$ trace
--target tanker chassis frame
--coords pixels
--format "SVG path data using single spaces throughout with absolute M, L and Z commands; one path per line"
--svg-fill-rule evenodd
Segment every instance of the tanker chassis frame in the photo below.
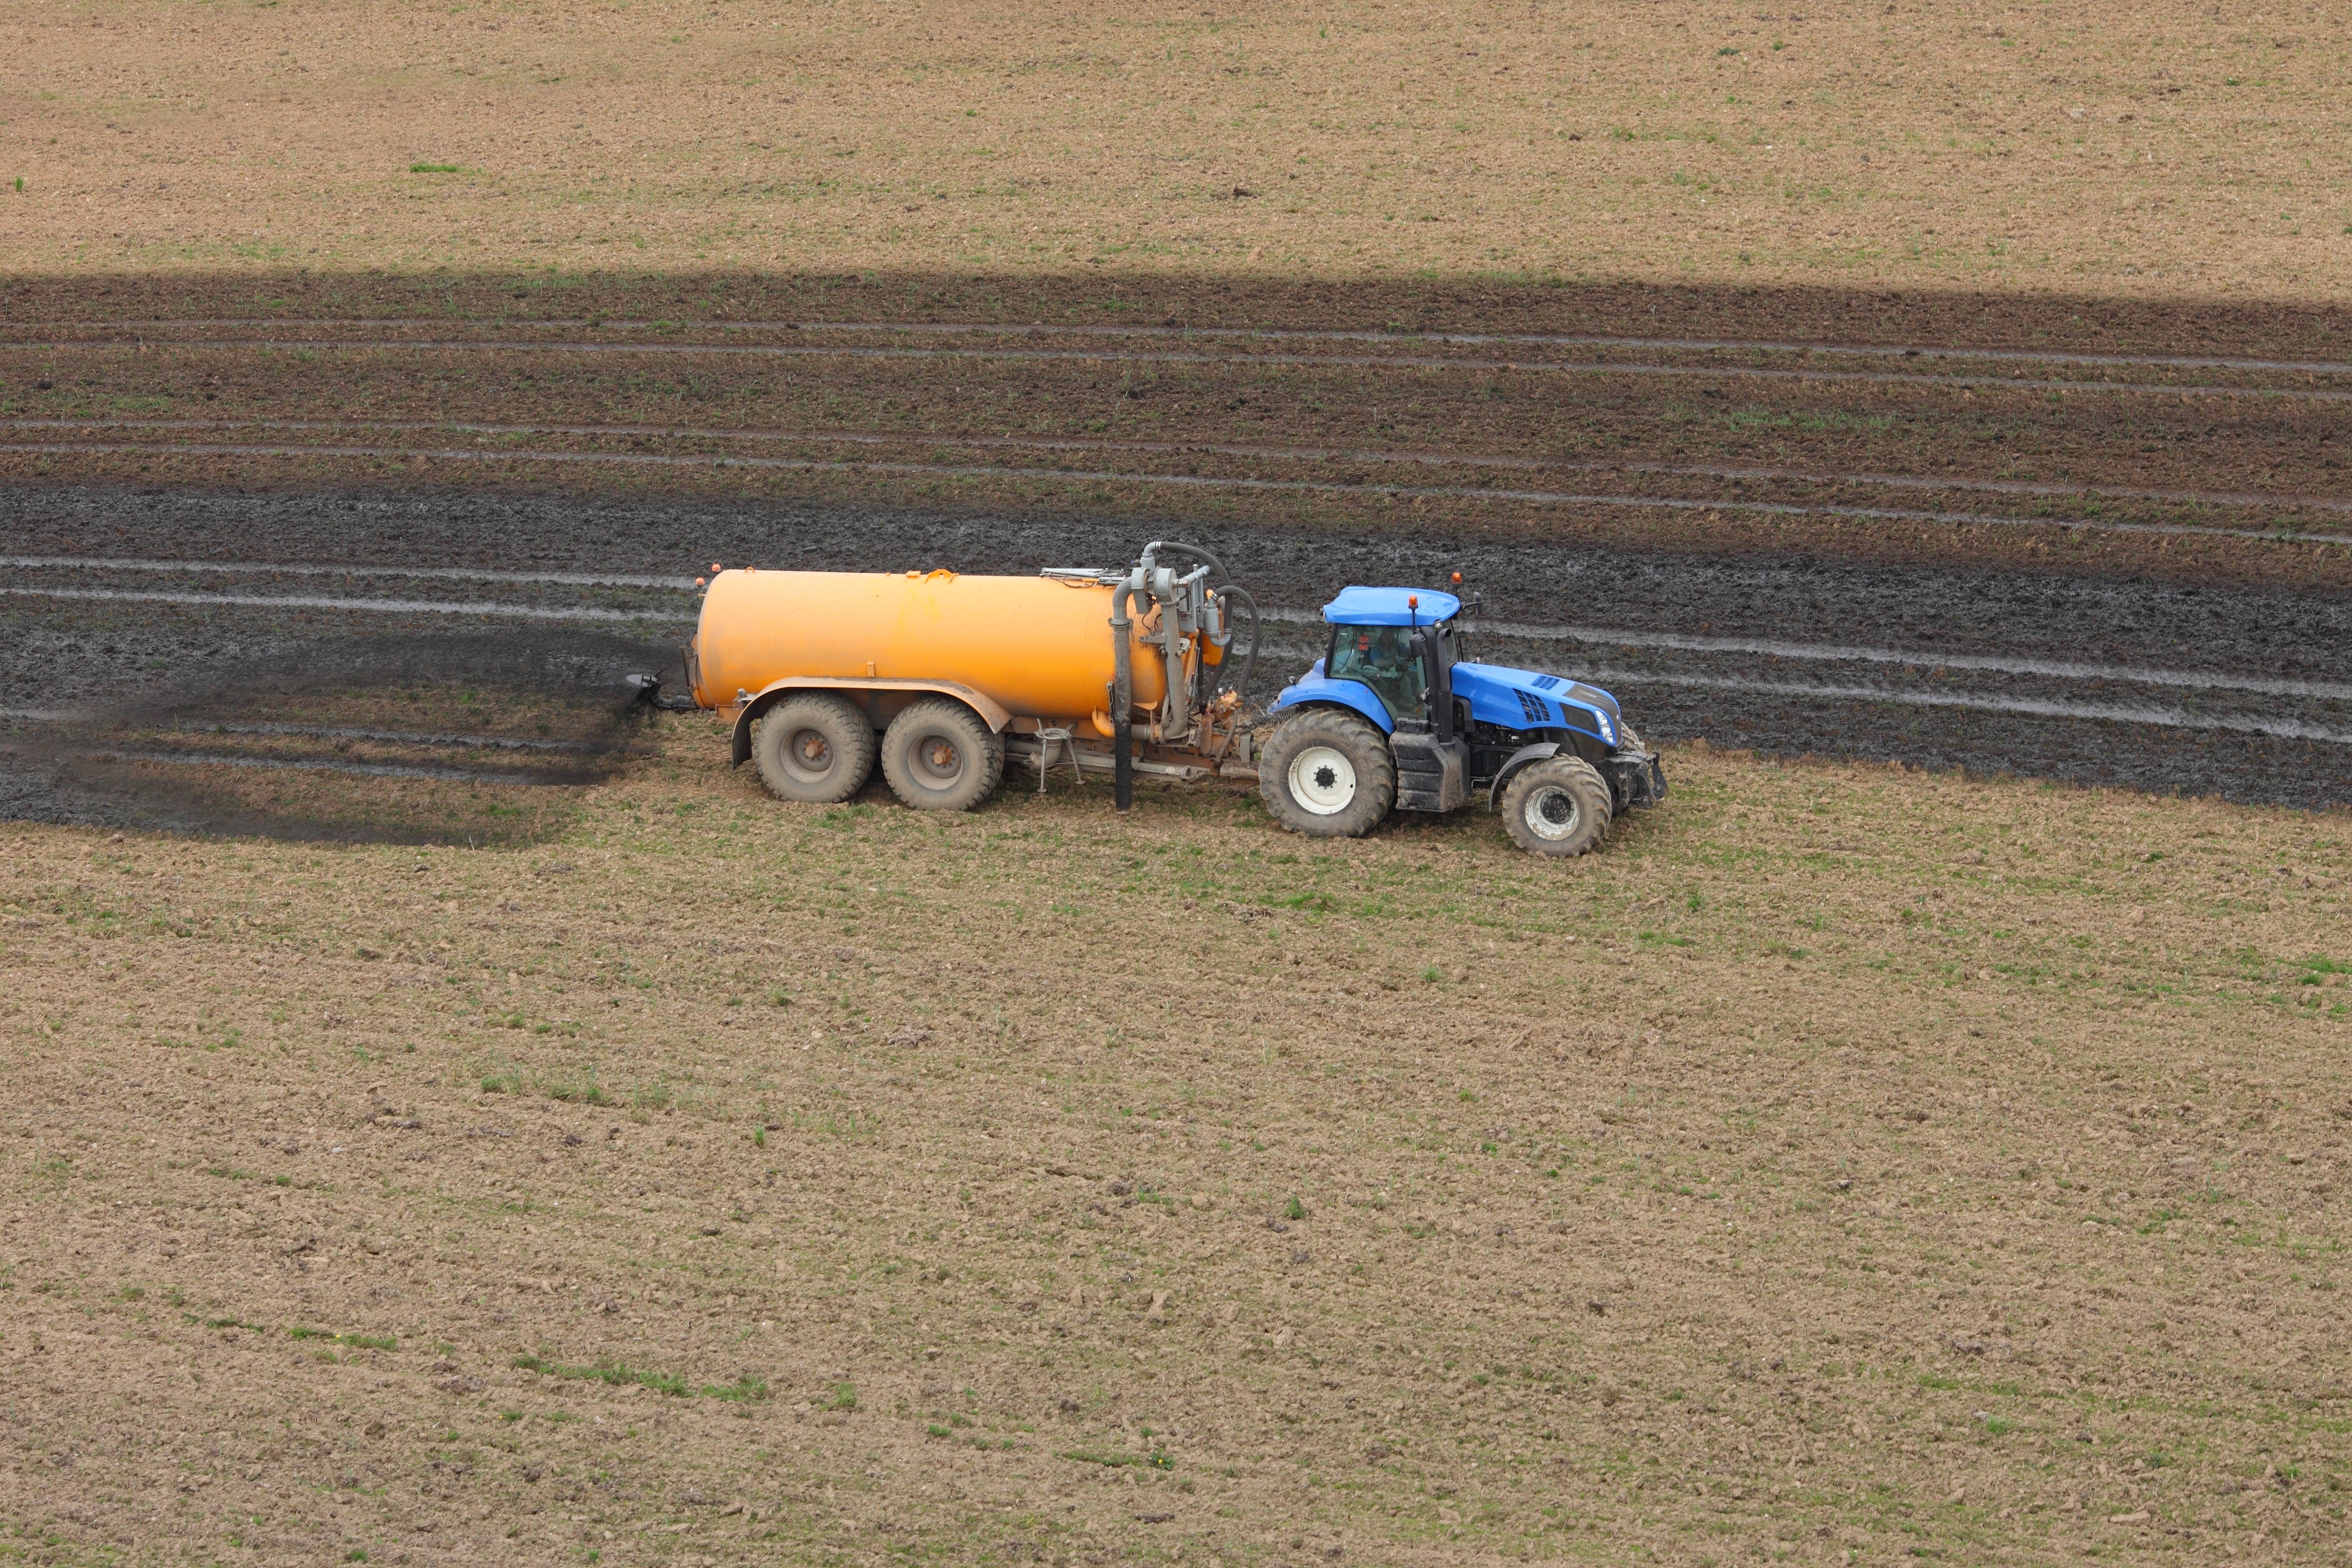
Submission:
M 844 800 L 865 784 L 877 760 L 899 798 L 919 808 L 971 809 L 995 790 L 1009 761 L 1034 768 L 1042 793 L 1055 766 L 1112 773 L 1117 808 L 1130 809 L 1135 773 L 1187 781 L 1213 777 L 1255 779 L 1270 811 L 1284 826 L 1309 837 L 1361 837 L 1394 810 L 1452 812 L 1482 793 L 1520 847 L 1543 856 L 1579 856 L 1601 843 L 1617 815 L 1664 798 L 1664 771 L 1607 692 L 1569 678 L 1470 661 L 1456 594 L 1349 586 L 1323 609 L 1329 634 L 1325 654 L 1260 716 L 1245 700 L 1258 644 L 1258 608 L 1212 552 L 1193 544 L 1155 541 L 1126 573 L 1051 568 L 1044 577 L 1109 592 L 1113 673 L 1100 710 L 1071 721 L 1013 713 L 989 693 L 953 679 L 789 673 L 717 703 L 704 690 L 695 642 L 683 650 L 693 697 L 663 697 L 657 677 L 638 677 L 640 700 L 666 710 L 711 708 L 730 723 L 733 763 L 757 760 L 772 791 L 791 800 Z M 1162 700 L 1138 712 L 1133 662 L 1139 649 L 1163 663 Z M 1248 620 L 1248 646 L 1236 656 L 1236 620 Z M 1269 717 L 1275 723 L 1261 748 L 1254 731 Z

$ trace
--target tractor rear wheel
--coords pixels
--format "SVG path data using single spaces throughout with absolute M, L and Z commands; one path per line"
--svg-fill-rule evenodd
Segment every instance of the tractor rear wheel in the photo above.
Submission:
M 1270 739 L 1258 763 L 1261 793 L 1274 816 L 1284 827 L 1313 837 L 1352 837 L 1365 835 L 1390 813 L 1396 798 L 1396 765 L 1387 737 L 1364 718 L 1339 708 L 1316 706 L 1285 719 Z
M 1511 777 L 1502 797 L 1501 811 L 1507 833 L 1521 848 L 1534 854 L 1565 858 L 1582 854 L 1600 844 L 1610 829 L 1612 813 L 1611 792 L 1599 772 L 1581 758 L 1567 754 L 1531 763 Z
M 877 746 L 874 730 L 863 711 L 845 699 L 828 693 L 804 692 L 784 698 L 761 715 L 751 744 L 763 781 L 773 794 L 788 801 L 831 805 L 849 798 L 863 787 L 872 773 Z
M 950 699 L 929 698 L 909 704 L 887 726 L 881 747 L 883 771 L 895 794 L 908 806 L 929 810 L 970 811 L 992 795 L 1002 780 L 1005 755 L 1003 742 L 967 705 Z

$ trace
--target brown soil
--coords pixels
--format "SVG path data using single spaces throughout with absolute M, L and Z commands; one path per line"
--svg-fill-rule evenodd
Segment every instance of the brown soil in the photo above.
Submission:
M 1821 9 L 1813 14 L 1479 10 L 1430 4 L 1309 12 L 926 5 L 890 12 L 730 10 L 674 3 L 457 10 L 286 4 L 205 15 L 43 8 L 17 28 L 4 68 L 16 163 L 0 204 L 0 265 L 23 274 L 281 268 L 964 269 L 1003 274 L 1706 278 L 2220 300 L 2342 297 L 2352 213 L 2326 178 L 2338 134 L 2343 19 L 2303 5 L 2140 7 L 2126 26 L 2092 6 L 2003 13 L 1948 5 Z
M 2195 530 L 2347 536 L 2345 377 L 2252 370 L 2057 367 L 2049 375 L 2270 388 L 2315 396 L 1956 384 L 1940 361 L 1908 381 L 1758 380 L 1742 368 L 1854 370 L 1792 356 L 1524 347 L 1506 369 L 1461 346 L 1396 349 L 1286 345 L 1284 363 L 1231 342 L 861 337 L 699 325 L 662 331 L 563 329 L 590 353 L 521 347 L 542 334 L 525 322 L 489 329 L 459 314 L 358 335 L 506 343 L 501 349 L 300 346 L 352 338 L 352 329 L 285 327 L 276 347 L 124 325 L 105 344 L 58 339 L 1 350 L 8 470 L 47 479 L 142 477 L 186 483 L 333 484 L 389 475 L 452 483 L 820 496 L 923 505 L 1103 507 L 1352 527 L 1407 526 L 1686 551 L 1820 551 L 1892 559 L 2247 580 L 2300 587 L 2352 586 L 2352 552 L 2322 542 L 2216 539 Z M 1700 372 L 1666 377 L 1544 367 L 1570 362 Z M 1120 360 L 1163 348 L 1221 355 L 1215 363 Z M 1969 517 L 2100 523 L 2086 530 L 1955 521 Z M 1476 324 L 1507 328 L 1517 313 L 1507 300 Z M 1874 374 L 1923 368 L 1898 359 L 1861 362 Z M 1241 314 L 1261 320 L 1283 302 L 1266 295 Z M 1324 319 L 1305 308 L 1274 319 L 1299 325 Z M 2193 498 L 2267 496 L 2271 505 Z
M 1121 822 L 1098 793 L 1007 794 L 972 817 L 777 805 L 700 721 L 668 722 L 665 757 L 585 795 L 562 841 L 514 852 L 186 841 L 12 826 L 0 864 L 13 1155 L 0 1173 L 12 1548 L 37 1560 L 406 1561 L 975 1561 L 1471 1562 L 1503 1556 L 2116 1558 L 2329 1557 L 2347 1461 L 2337 1318 L 2351 862 L 2339 819 L 1679 751 L 1668 805 L 1624 822 L 1604 854 L 1557 867 L 1519 857 L 1485 816 L 1396 824 L 1371 840 L 1322 847 L 1280 837 L 1242 792 L 1151 793 Z

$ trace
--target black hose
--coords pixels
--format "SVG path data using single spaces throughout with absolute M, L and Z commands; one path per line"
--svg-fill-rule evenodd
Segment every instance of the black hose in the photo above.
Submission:
M 1258 652 L 1260 621 L 1258 608 L 1252 595 L 1238 586 L 1230 584 L 1218 590 L 1217 595 L 1221 600 L 1239 600 L 1247 609 L 1250 622 L 1249 641 L 1239 679 L 1231 686 L 1246 707 L 1248 685 L 1253 675 Z
M 1160 553 L 1173 553 L 1186 556 L 1209 566 L 1217 577 L 1223 578 L 1231 576 L 1221 560 L 1205 548 L 1180 542 L 1160 541 L 1153 542 L 1149 551 L 1156 556 Z

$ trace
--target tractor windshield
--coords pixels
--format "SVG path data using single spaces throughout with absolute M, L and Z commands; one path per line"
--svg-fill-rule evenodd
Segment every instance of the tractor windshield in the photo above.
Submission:
M 1425 720 L 1428 716 L 1428 684 L 1424 663 L 1412 645 L 1412 631 L 1406 627 L 1360 626 L 1338 626 L 1325 668 L 1328 679 L 1356 680 L 1374 690 L 1395 720 Z

